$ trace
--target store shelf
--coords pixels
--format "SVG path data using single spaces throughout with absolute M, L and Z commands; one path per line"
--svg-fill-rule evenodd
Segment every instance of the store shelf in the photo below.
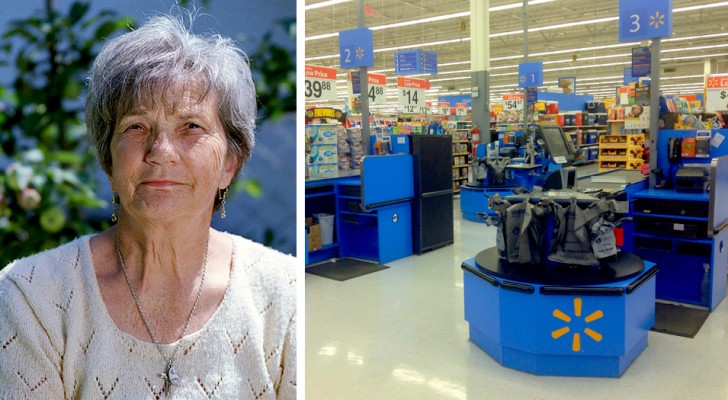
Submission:
M 472 146 L 469 141 L 457 136 L 453 136 L 453 142 L 452 146 L 453 150 L 452 157 L 452 164 L 453 176 L 452 180 L 453 184 L 453 189 L 455 193 L 459 190 L 459 187 L 462 182 L 468 179 L 471 156 Z M 466 138 L 469 138 L 469 130 L 468 133 L 464 134 Z M 458 134 L 463 135 L 463 133 Z
M 660 218 L 667 218 L 684 220 L 697 221 L 708 221 L 708 218 L 699 217 L 695 217 L 679 215 L 673 215 L 661 214 L 649 213 L 633 212 L 632 215 L 635 216 L 640 216 Z
M 707 211 L 708 204 L 705 194 L 692 194 L 676 192 L 672 190 L 661 190 L 647 189 L 630 195 L 630 212 L 633 222 L 632 236 L 634 252 L 642 258 L 656 263 L 660 269 L 656 287 L 656 298 L 701 306 L 713 310 L 725 296 L 726 288 L 726 264 L 720 255 L 723 242 L 727 239 L 725 231 L 714 233 L 714 237 L 709 237 Z M 648 208 L 659 213 L 642 212 Z
M 600 171 L 616 168 L 634 169 L 641 169 L 644 163 L 642 156 L 642 148 L 645 138 L 643 134 L 622 134 L 620 135 L 603 135 L 599 136 L 599 149 L 598 153 L 599 167 Z

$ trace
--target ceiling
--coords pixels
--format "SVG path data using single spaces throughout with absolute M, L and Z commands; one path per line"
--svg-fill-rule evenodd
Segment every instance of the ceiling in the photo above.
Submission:
M 618 42 L 618 0 L 531 0 L 527 8 L 529 61 L 544 61 L 544 86 L 556 87 L 558 78 L 576 76 L 576 94 L 592 94 L 597 99 L 612 95 L 615 87 L 622 84 L 623 68 L 631 65 L 631 49 L 638 43 L 624 44 Z M 394 68 L 394 48 L 414 48 L 437 51 L 438 56 L 438 74 L 421 77 L 430 80 L 432 88 L 428 93 L 428 101 L 444 95 L 470 94 L 470 0 L 363 0 L 367 11 L 364 24 L 374 31 L 375 66 L 368 71 L 386 73 L 391 90 L 390 108 L 395 107 L 397 101 Z M 661 42 L 661 84 L 664 94 L 693 94 L 702 91 L 706 60 L 710 60 L 711 73 L 728 73 L 728 1 L 719 2 L 703 0 L 673 0 L 673 36 Z M 517 0 L 490 0 L 490 94 L 492 102 L 505 93 L 517 93 L 517 65 L 524 61 L 524 2 Z M 305 64 L 337 68 L 339 95 L 343 100 L 346 96 L 346 70 L 338 69 L 338 31 L 357 28 L 358 0 L 350 0 L 330 5 L 331 1 L 305 0 Z

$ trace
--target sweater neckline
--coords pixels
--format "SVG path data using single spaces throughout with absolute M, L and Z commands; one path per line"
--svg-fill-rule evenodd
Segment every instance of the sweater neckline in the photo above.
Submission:
M 81 257 L 85 259 L 86 263 L 81 264 L 90 266 L 83 273 L 88 274 L 87 281 L 91 283 L 92 290 L 91 293 L 93 303 L 98 309 L 97 314 L 101 315 L 104 325 L 108 327 L 118 335 L 141 345 L 156 347 L 154 343 L 150 341 L 140 339 L 128 332 L 121 330 L 112 319 L 109 313 L 100 291 L 100 287 L 96 275 L 96 271 L 91 251 L 90 244 L 91 234 L 83 237 L 80 246 Z M 236 278 L 238 266 L 237 247 L 237 242 L 233 236 L 223 231 L 223 234 L 231 238 L 233 243 L 231 269 L 229 281 L 221 302 L 210 317 L 201 328 L 193 332 L 189 332 L 183 337 L 171 343 L 160 343 L 161 348 L 166 350 L 174 348 L 178 344 L 183 341 L 194 341 L 204 332 L 208 330 L 216 321 L 223 312 L 230 300 L 232 289 L 235 285 L 233 283 Z

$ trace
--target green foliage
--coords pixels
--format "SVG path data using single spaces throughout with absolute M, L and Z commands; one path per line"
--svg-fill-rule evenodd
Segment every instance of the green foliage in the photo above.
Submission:
M 295 53 L 289 49 L 272 42 L 272 32 L 267 32 L 255 52 L 249 55 L 251 62 L 251 68 L 255 77 L 258 99 L 262 106 L 259 117 L 261 122 L 268 118 L 278 119 L 286 112 L 295 112 L 296 106 Z M 295 18 L 279 21 L 279 25 L 295 42 Z
M 92 220 L 83 214 L 85 210 L 106 206 L 107 202 L 96 198 L 93 175 L 97 169 L 82 120 L 85 89 L 84 80 L 103 40 L 119 31 L 130 28 L 132 21 L 128 18 L 119 17 L 112 11 L 103 11 L 93 16 L 89 15 L 89 3 L 74 2 L 66 14 L 48 8 L 44 16 L 35 15 L 25 19 L 11 22 L 0 38 L 0 63 L 13 67 L 16 74 L 9 88 L 0 87 L 0 157 L 12 160 L 0 177 L 0 269 L 11 260 L 50 248 L 81 235 L 100 230 L 107 226 L 105 222 Z

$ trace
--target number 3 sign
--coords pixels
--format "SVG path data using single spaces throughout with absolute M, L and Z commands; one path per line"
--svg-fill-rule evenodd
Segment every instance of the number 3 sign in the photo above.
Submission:
M 626 42 L 637 41 L 647 39 L 659 38 L 672 36 L 672 0 L 653 0 L 647 1 L 619 0 L 619 42 Z

